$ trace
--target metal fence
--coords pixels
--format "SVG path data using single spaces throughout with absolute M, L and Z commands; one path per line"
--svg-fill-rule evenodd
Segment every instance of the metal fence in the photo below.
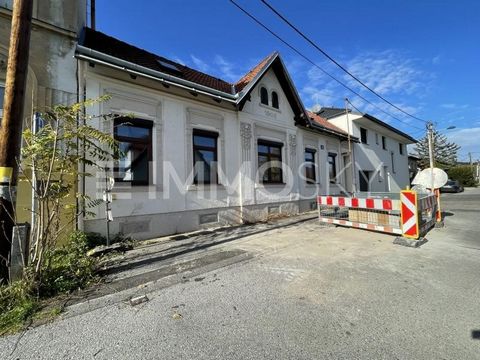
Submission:
M 417 193 L 408 189 L 399 193 L 355 193 L 354 197 L 334 196 L 317 196 L 319 218 L 321 222 L 394 234 L 400 234 L 407 237 L 417 239 L 426 234 L 435 224 L 438 219 L 438 202 L 436 196 L 430 193 Z
M 402 234 L 400 219 L 400 201 L 398 196 L 387 197 L 385 193 L 356 193 L 354 197 L 328 196 L 319 196 L 317 200 L 319 216 L 320 221 L 333 224 L 383 232 L 397 234 Z

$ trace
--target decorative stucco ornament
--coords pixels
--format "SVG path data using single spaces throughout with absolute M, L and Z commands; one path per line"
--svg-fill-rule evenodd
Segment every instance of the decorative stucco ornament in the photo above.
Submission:
M 289 134 L 289 141 L 290 153 L 293 157 L 296 153 L 296 144 L 297 146 L 296 139 L 296 135 L 294 134 Z
M 240 133 L 242 140 L 242 147 L 245 148 L 250 148 L 252 135 L 252 128 L 251 124 L 242 122 L 240 125 Z

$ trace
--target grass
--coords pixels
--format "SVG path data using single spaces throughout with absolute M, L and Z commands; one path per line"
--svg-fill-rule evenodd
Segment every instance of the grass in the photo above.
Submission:
M 41 275 L 36 282 L 25 280 L 17 281 L 0 287 L 0 336 L 17 332 L 29 324 L 48 321 L 56 317 L 61 311 L 60 307 L 51 306 L 52 298 L 61 294 L 68 294 L 87 286 L 97 278 L 95 273 L 97 260 L 86 255 L 88 248 L 88 240 L 87 235 L 81 232 L 76 232 L 71 235 L 67 244 L 63 247 L 51 250 L 44 255 L 46 259 L 42 268 Z M 26 269 L 27 275 L 32 269 Z
M 96 234 L 88 234 L 81 232 L 75 232 L 70 235 L 67 245 L 46 252 L 44 264 L 38 281 L 34 282 L 25 280 L 19 281 L 6 285 L 0 286 L 0 336 L 17 332 L 32 324 L 44 323 L 52 320 L 58 316 L 62 309 L 54 299 L 84 288 L 97 281 L 96 269 L 100 260 L 87 256 L 88 250 L 99 243 L 104 243 L 104 239 Z M 119 235 L 114 238 L 114 242 L 132 242 L 132 239 Z M 27 275 L 32 270 L 27 268 Z

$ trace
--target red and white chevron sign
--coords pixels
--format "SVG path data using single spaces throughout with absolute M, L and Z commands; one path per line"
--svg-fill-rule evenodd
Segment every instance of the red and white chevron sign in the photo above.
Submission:
M 403 236 L 416 239 L 420 238 L 419 229 L 418 209 L 417 204 L 417 194 L 415 191 L 406 190 L 402 191 L 400 196 L 401 204 L 401 223 Z

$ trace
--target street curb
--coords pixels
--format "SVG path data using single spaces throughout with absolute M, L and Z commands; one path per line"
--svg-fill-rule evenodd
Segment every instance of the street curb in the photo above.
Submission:
M 253 258 L 253 254 L 245 253 L 215 263 L 166 276 L 153 281 L 146 282 L 146 283 L 117 292 L 101 296 L 71 305 L 65 306 L 65 312 L 60 315 L 61 320 L 77 316 L 109 306 L 121 303 L 129 303 L 131 299 L 149 294 L 149 299 L 153 298 L 152 293 L 178 284 L 188 282 L 194 277 L 240 263 Z

